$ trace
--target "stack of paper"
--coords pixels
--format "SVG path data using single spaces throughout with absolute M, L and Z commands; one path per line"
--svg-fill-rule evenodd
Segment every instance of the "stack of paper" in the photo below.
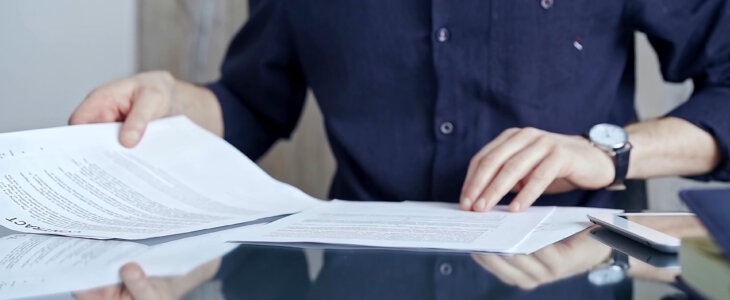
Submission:
M 273 179 L 234 147 L 183 117 L 177 117 L 151 123 L 141 143 L 134 149 L 123 148 L 118 141 L 119 124 L 93 124 L 4 134 L 0 135 L 0 224 L 12 230 L 29 233 L 46 233 L 80 237 L 103 238 L 140 239 L 183 233 L 239 223 L 276 215 L 293 213 L 321 202 L 293 187 Z
M 457 204 L 416 202 L 379 202 L 321 201 L 272 178 L 232 146 L 183 117 L 152 122 L 140 145 L 133 149 L 122 148 L 117 141 L 119 124 L 95 124 L 4 134 L 0 134 L 0 225 L 15 231 L 70 236 L 75 238 L 40 235 L 12 235 L 0 239 L 0 297 L 16 297 L 90 288 L 119 282 L 118 270 L 125 262 L 138 261 L 150 276 L 180 275 L 207 261 L 224 254 L 236 246 L 225 241 L 268 243 L 317 243 L 340 245 L 513 253 L 529 253 L 569 236 L 589 226 L 585 216 L 596 209 L 577 208 L 531 207 L 522 213 L 511 213 L 499 206 L 487 213 L 461 211 Z M 266 225 L 182 239 L 154 246 L 124 241 L 101 241 L 82 238 L 135 240 L 186 233 L 298 212 Z
M 521 213 L 509 213 L 506 206 L 498 206 L 488 213 L 467 212 L 459 209 L 458 204 L 426 202 L 366 202 L 335 200 L 273 222 L 257 231 L 249 231 L 244 235 L 238 237 L 237 242 L 292 243 L 310 242 L 330 244 L 404 248 L 424 248 L 450 250 L 511 253 L 530 253 L 550 244 L 558 241 L 590 226 L 585 214 L 605 209 L 545 207 L 534 206 Z

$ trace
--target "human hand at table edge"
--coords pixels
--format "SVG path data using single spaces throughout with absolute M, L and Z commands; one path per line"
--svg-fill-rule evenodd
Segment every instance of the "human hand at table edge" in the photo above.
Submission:
M 151 278 L 147 277 L 141 267 L 135 263 L 128 263 L 121 268 L 120 273 L 122 280 L 121 284 L 115 285 L 74 293 L 74 297 L 79 300 L 126 300 L 179 299 L 191 291 L 196 287 L 213 278 L 220 266 L 221 259 L 219 258 L 198 267 L 189 273 L 183 276 L 156 278 Z
M 123 122 L 120 132 L 119 139 L 122 145 L 130 148 L 135 146 L 141 141 L 147 126 L 151 121 L 164 117 L 178 115 L 185 115 L 199 125 L 220 136 L 223 134 L 223 126 L 221 109 L 214 94 L 206 88 L 194 85 L 174 78 L 168 71 L 150 71 L 107 83 L 97 88 L 88 95 L 72 114 L 69 120 L 70 125 L 111 122 Z
M 557 193 L 566 192 L 576 188 L 597 189 L 609 185 L 614 179 L 614 167 L 611 158 L 605 153 L 592 145 L 585 137 L 557 134 L 529 127 L 507 129 L 485 146 L 471 159 L 461 193 L 461 209 L 481 212 L 489 211 L 510 191 L 518 193 L 510 205 L 510 211 L 520 211 L 529 207 L 542 193 Z
M 610 155 L 594 146 L 585 137 L 559 134 L 532 128 L 509 128 L 485 146 L 471 159 L 461 193 L 460 202 L 462 209 L 482 212 L 489 211 L 509 192 L 517 192 L 516 196 L 510 204 L 510 210 L 515 212 L 525 210 L 534 203 L 540 195 L 566 192 L 577 188 L 586 189 L 601 189 L 612 183 L 615 176 L 615 165 Z M 643 179 L 662 176 L 683 176 L 703 174 L 711 171 L 721 162 L 721 152 L 715 138 L 708 132 L 683 119 L 675 117 L 666 117 L 660 119 L 631 124 L 625 127 L 632 147 L 626 179 Z
M 520 254 L 509 257 L 494 253 L 478 254 L 471 254 L 472 258 L 482 267 L 500 279 L 503 283 L 521 288 L 525 290 L 531 290 L 540 286 L 585 272 L 607 260 L 611 253 L 611 248 L 590 237 L 589 232 L 596 227 L 594 226 L 557 243 L 545 247 L 529 255 Z

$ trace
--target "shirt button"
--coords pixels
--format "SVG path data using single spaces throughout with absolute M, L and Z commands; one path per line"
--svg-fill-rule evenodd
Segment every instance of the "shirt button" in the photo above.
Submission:
M 453 271 L 453 268 L 451 264 L 449 263 L 442 263 L 439 268 L 440 273 L 445 276 L 446 276 L 450 275 Z
M 541 0 L 541 5 L 544 9 L 548 9 L 552 7 L 554 3 L 554 0 Z
M 440 126 L 440 130 L 442 134 L 447 135 L 451 134 L 453 132 L 454 128 L 454 127 L 453 123 L 446 121 L 448 122 L 443 122 Z
M 440 42 L 445 42 L 449 40 L 450 34 L 448 29 L 444 27 L 440 27 L 436 32 L 436 39 Z

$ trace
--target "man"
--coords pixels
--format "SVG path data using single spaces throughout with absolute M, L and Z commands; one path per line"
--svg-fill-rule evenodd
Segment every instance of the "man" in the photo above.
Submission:
M 250 19 L 231 44 L 219 81 L 204 87 L 177 80 L 165 72 L 150 72 L 104 85 L 91 93 L 71 117 L 70 124 L 123 121 L 120 143 L 133 148 L 139 141 L 149 120 L 181 113 L 232 143 L 252 159 L 260 157 L 273 142 L 292 133 L 301 111 L 307 86 L 313 90 L 323 113 L 328 136 L 338 167 L 329 196 L 333 198 L 360 200 L 405 200 L 459 201 L 463 210 L 488 211 L 501 200 L 516 212 L 535 204 L 615 207 L 611 194 L 605 187 L 620 187 L 624 180 L 673 175 L 700 175 L 707 179 L 729 180 L 730 110 L 730 4 L 726 1 L 675 0 L 575 1 L 534 0 L 516 1 L 379 1 L 265 0 L 253 5 Z M 645 32 L 657 51 L 666 81 L 694 80 L 695 90 L 690 100 L 659 120 L 635 123 L 633 34 L 635 30 Z

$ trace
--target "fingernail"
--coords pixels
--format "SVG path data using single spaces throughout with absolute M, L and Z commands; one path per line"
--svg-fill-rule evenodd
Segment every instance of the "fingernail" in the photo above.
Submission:
M 466 197 L 467 198 L 463 198 L 462 203 L 462 208 L 463 206 L 466 210 L 467 209 L 471 208 L 472 204 L 472 202 L 470 198 Z
M 486 199 L 482 198 L 478 200 L 475 206 L 476 210 L 483 210 L 485 208 L 486 204 Z
M 142 278 L 142 274 L 140 270 L 137 269 L 133 269 L 126 272 L 126 276 L 125 277 L 130 280 L 136 280 Z
M 521 206 L 519 202 L 513 202 L 511 205 L 511 209 L 514 213 L 515 212 L 519 211 Z
M 138 132 L 136 131 L 128 131 L 123 134 L 123 138 L 126 142 L 130 143 L 134 143 L 138 141 L 140 136 Z

